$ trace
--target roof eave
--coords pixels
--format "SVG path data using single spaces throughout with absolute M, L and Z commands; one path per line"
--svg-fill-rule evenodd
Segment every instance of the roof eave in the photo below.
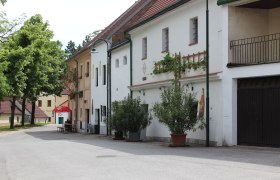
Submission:
M 125 29 L 125 33 L 126 33 L 143 25 L 161 16 L 162 15 L 163 15 L 172 10 L 192 0 L 182 0 L 174 4 L 159 12 L 143 21 L 142 21 L 139 23 L 131 27 L 126 30 Z
M 230 3 L 237 1 L 240 1 L 238 0 L 218 0 L 217 3 L 219 6 L 222 5 Z

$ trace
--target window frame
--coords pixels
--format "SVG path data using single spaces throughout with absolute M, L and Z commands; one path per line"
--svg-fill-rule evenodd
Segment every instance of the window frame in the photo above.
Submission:
M 169 28 L 167 27 L 163 29 L 162 30 L 162 53 L 169 52 Z
M 194 17 L 190 19 L 189 28 L 189 46 L 193 45 L 198 44 L 198 16 Z
M 147 58 L 147 54 L 148 56 L 147 51 L 148 48 L 147 45 L 148 40 L 147 42 L 147 37 L 143 37 L 145 38 L 142 38 L 142 60 L 148 59 Z

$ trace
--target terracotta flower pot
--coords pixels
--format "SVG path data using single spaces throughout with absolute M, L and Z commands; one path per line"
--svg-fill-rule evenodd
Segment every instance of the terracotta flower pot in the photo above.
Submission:
M 186 135 L 188 134 L 171 134 L 171 138 L 172 142 L 171 146 L 174 147 L 181 147 L 186 146 Z

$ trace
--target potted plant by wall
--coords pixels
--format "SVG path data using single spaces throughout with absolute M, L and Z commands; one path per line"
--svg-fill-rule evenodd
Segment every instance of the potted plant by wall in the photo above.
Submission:
M 171 87 L 164 89 L 161 95 L 161 103 L 156 103 L 153 107 L 154 114 L 158 118 L 160 122 L 166 125 L 169 129 L 171 133 L 171 138 L 172 142 L 171 146 L 186 146 L 186 132 L 190 131 L 194 131 L 198 128 L 203 129 L 205 124 L 202 118 L 197 117 L 197 107 L 198 103 L 192 93 L 185 92 L 185 90 L 181 87 L 179 83 L 175 81 Z
M 148 111 L 142 103 L 141 105 L 141 101 L 139 97 L 137 98 L 132 98 L 129 94 L 123 101 L 123 107 L 125 111 L 126 117 L 125 117 L 128 133 L 129 131 L 128 137 L 128 141 L 139 141 L 140 139 L 140 131 L 144 129 L 150 124 L 151 116 L 150 116 Z
M 125 139 L 123 135 L 124 135 L 124 132 L 126 132 L 126 128 L 124 119 L 125 115 L 124 108 L 122 108 L 122 104 L 121 101 L 114 101 L 112 104 L 112 108 L 110 113 L 112 113 L 110 121 L 109 120 L 111 129 L 115 131 L 114 134 L 115 135 L 113 139 L 116 140 L 123 140 Z

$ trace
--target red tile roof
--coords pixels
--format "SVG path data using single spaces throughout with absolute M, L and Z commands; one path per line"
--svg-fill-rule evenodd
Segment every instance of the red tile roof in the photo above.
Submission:
M 7 100 L 3 100 L 5 101 L 0 101 L 0 111 L 1 115 L 2 113 L 5 114 L 11 114 L 11 101 Z M 17 107 L 15 110 L 15 114 L 21 114 L 21 112 Z
M 178 2 L 178 0 L 156 0 L 153 4 L 141 17 L 141 18 L 137 19 L 139 20 L 134 23 L 136 24 L 145 20 L 149 18 L 163 10 L 168 7 Z

